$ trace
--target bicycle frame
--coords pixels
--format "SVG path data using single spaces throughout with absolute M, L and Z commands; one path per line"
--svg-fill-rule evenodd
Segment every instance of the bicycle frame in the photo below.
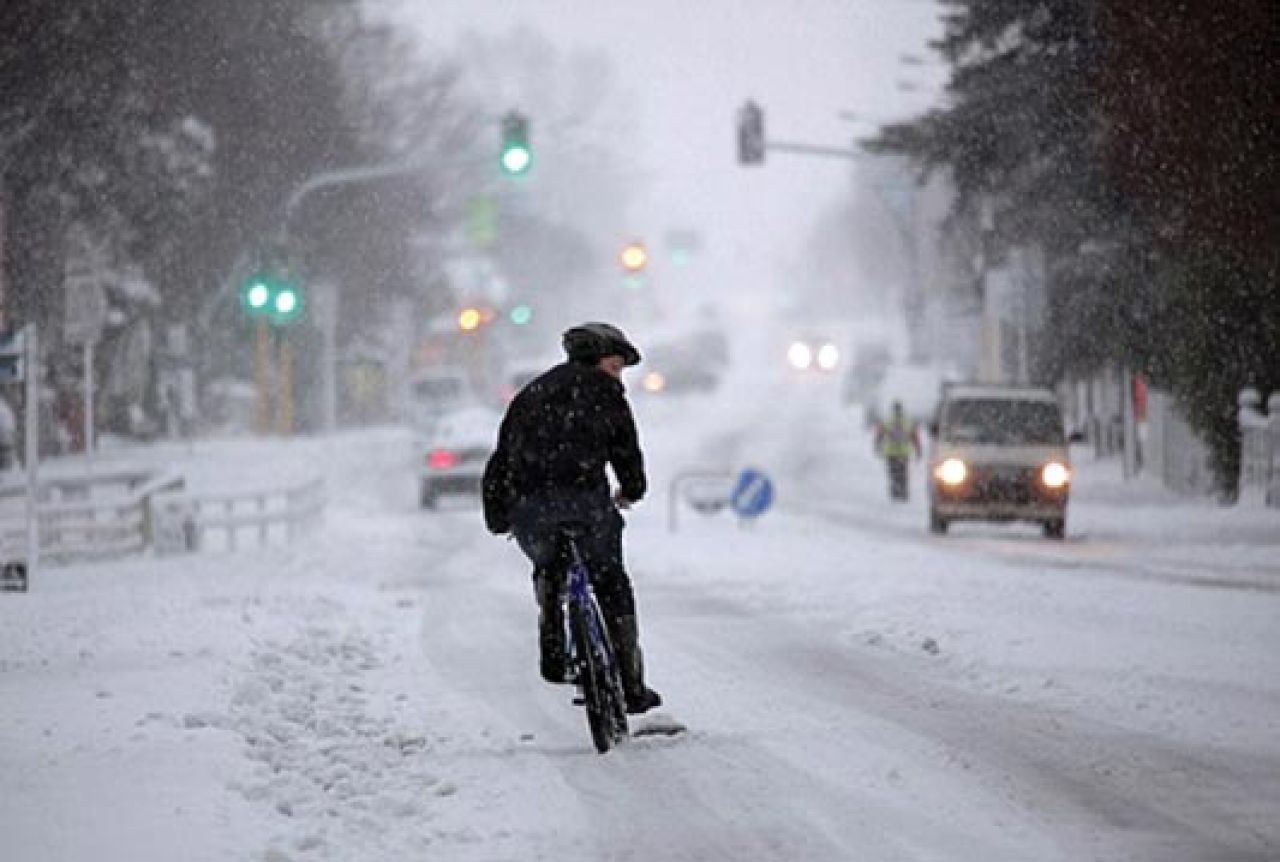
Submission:
M 563 619 L 565 627 L 566 656 L 576 672 L 580 661 L 569 624 L 571 618 L 570 609 L 575 606 L 590 610 L 585 615 L 590 646 L 606 657 L 611 672 L 616 663 L 616 658 L 607 632 L 602 623 L 603 617 L 590 584 L 589 573 L 579 554 L 576 543 L 571 536 L 567 538 L 572 560 L 565 577 L 561 601 L 564 608 Z
M 582 702 L 586 709 L 588 722 L 597 751 L 603 753 L 628 736 L 628 729 L 618 661 L 590 582 L 589 573 L 581 557 L 572 533 L 566 532 L 571 561 L 562 586 L 561 598 L 565 629 L 566 661 L 582 692 Z M 574 629 L 575 619 L 582 630 L 576 635 Z

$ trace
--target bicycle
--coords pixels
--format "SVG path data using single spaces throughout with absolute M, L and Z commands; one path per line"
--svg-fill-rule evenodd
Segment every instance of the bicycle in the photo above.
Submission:
M 590 581 L 589 573 L 578 550 L 577 541 L 581 534 L 581 527 L 566 524 L 561 531 L 569 551 L 570 563 L 561 587 L 560 598 L 565 629 L 566 679 L 574 680 L 579 687 L 592 739 L 597 752 L 603 754 L 629 736 L 625 698 L 619 664 Z

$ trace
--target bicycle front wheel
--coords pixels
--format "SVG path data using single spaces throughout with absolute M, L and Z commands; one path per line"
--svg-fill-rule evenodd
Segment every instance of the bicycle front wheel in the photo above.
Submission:
M 579 660 L 579 677 L 589 728 L 596 751 L 603 754 L 628 736 L 625 702 L 616 663 L 607 652 L 608 647 L 603 641 L 592 638 L 588 613 L 595 617 L 596 631 L 604 635 L 603 621 L 594 607 L 588 608 L 573 604 L 569 609 L 570 628 Z

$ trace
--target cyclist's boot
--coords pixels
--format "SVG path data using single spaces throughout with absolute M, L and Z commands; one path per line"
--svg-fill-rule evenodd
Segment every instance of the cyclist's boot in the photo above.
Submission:
M 641 714 L 662 704 L 662 697 L 644 684 L 643 657 L 639 646 L 638 625 L 635 615 L 616 617 L 614 633 L 628 714 Z
M 546 682 L 557 684 L 572 682 L 567 677 L 567 658 L 565 652 L 563 613 L 558 599 L 550 585 L 549 579 L 540 578 L 537 583 L 537 594 L 540 611 L 539 620 L 540 674 Z

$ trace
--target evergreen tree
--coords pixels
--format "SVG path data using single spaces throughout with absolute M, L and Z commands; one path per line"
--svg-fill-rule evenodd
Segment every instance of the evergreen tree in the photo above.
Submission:
M 925 170 L 946 169 L 958 186 L 957 213 L 972 212 L 980 199 L 994 204 L 999 244 L 1035 243 L 1045 250 L 1050 280 L 1050 323 L 1044 332 L 1053 373 L 1090 370 L 1111 361 L 1148 371 L 1158 385 L 1171 389 L 1210 445 L 1221 486 L 1228 495 L 1235 487 L 1239 452 L 1234 409 L 1237 390 L 1250 383 L 1268 391 L 1280 385 L 1280 284 L 1275 117 L 1277 18 L 1266 0 L 1237 0 L 1228 7 L 1139 0 L 947 0 L 946 30 L 937 47 L 953 68 L 949 104 L 913 122 L 885 128 L 871 148 L 907 154 Z

